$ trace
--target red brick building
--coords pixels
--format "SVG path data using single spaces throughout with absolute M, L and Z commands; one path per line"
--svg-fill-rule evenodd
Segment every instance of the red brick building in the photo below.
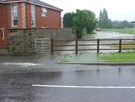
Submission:
M 0 46 L 8 46 L 8 29 L 19 28 L 61 28 L 61 13 L 62 9 L 56 7 L 41 1 L 37 0 L 0 0 Z

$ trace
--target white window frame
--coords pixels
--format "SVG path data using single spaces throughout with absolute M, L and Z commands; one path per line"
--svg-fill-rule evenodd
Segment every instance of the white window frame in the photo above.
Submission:
M 11 4 L 11 16 L 12 20 L 11 18 L 12 22 L 12 27 L 17 27 L 18 26 L 18 7 L 17 3 L 13 3 L 15 4 Z M 16 17 L 17 19 L 14 19 L 13 13 L 14 15 L 16 12 Z M 17 25 L 14 24 L 14 20 L 17 20 Z M 17 9 L 13 9 L 13 5 L 17 6 L 15 8 Z
M 31 5 L 31 23 L 31 27 L 35 27 L 36 25 L 35 12 L 35 5 Z M 34 21 L 33 25 L 32 26 L 32 21 Z M 35 16 L 32 17 L 33 14 Z
M 1 39 L 4 40 L 5 38 L 5 33 L 4 29 L 1 29 Z
M 40 14 L 44 17 L 46 17 L 47 9 L 43 7 L 41 8 L 42 14 Z

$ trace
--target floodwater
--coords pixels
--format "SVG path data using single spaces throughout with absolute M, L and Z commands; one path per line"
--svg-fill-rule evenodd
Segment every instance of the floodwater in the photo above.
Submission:
M 70 88 L 70 86 L 76 86 L 74 87 L 85 86 L 115 86 L 131 86 L 129 87 L 135 86 L 135 67 L 133 66 L 97 66 L 75 65 L 60 65 L 52 63 L 53 64 L 38 64 L 26 66 L 24 65 L 14 65 L 9 66 L 9 62 L 7 65 L 0 64 L 1 65 L 0 76 L 0 102 L 92 102 L 98 102 L 96 101 L 105 102 L 116 102 L 114 101 L 123 102 L 134 102 L 135 100 L 134 93 L 135 95 L 135 89 L 125 88 L 126 89 L 122 89 L 108 88 L 110 89 L 103 88 L 99 89 L 93 88 L 73 88 L 75 87 Z M 35 84 L 38 85 L 64 86 L 68 86 L 66 87 L 42 87 L 34 86 Z
M 118 86 L 135 87 L 135 66 L 95 66 L 83 65 L 57 64 L 60 60 L 62 56 L 61 54 L 47 55 L 41 54 L 43 55 L 23 56 L 0 56 L 0 102 L 134 102 L 135 100 L 135 89 L 129 88 L 122 88 L 124 89 L 118 88 L 108 88 L 110 89 L 103 88 L 99 89 L 95 88 L 79 88 L 79 85 L 83 87 L 88 86 Z M 34 86 L 35 84 L 38 85 L 50 85 L 50 87 L 46 87 Z M 98 35 L 99 38 L 100 34 L 99 32 L 97 35 L 91 35 L 96 37 Z M 63 86 L 61 87 L 51 87 L 53 86 Z M 70 86 L 75 86 L 71 88 Z M 68 87 L 63 87 L 66 86 Z
M 120 34 L 115 32 L 111 33 L 112 32 L 98 32 L 95 34 L 93 34 L 89 37 L 84 37 L 84 39 L 134 39 L 134 35 L 132 34 Z
M 134 35 L 132 34 L 121 34 L 117 33 L 113 32 L 115 33 L 105 32 L 98 32 L 95 34 L 93 34 L 89 36 L 84 36 L 83 38 L 84 40 L 97 39 L 134 39 Z M 83 51 L 79 51 L 79 53 L 84 53 L 88 52 L 93 53 L 98 52 L 96 51 L 97 47 L 98 46 L 80 46 L 77 48 Z M 59 47 L 60 48 L 56 47 L 58 48 L 55 47 L 54 49 L 59 50 L 74 50 L 74 51 L 67 51 L 61 52 L 57 52 L 55 53 L 60 53 L 64 54 L 69 53 L 75 53 L 75 51 L 75 46 L 69 46 L 63 47 L 65 46 L 61 47 L 63 46 Z M 114 40 L 116 41 L 111 40 L 103 41 L 100 40 L 100 44 L 119 44 L 119 40 Z M 79 45 L 88 44 L 97 44 L 97 41 L 79 41 L 78 43 Z M 100 49 L 115 49 L 117 48 L 113 48 L 108 45 L 109 46 L 104 45 L 100 45 Z M 67 42 L 66 44 L 64 43 L 57 43 L 59 46 L 59 44 L 62 45 L 60 44 L 65 45 L 63 44 L 68 45 L 75 45 L 76 42 L 74 41 L 72 42 Z M 100 52 L 108 52 L 106 53 L 111 52 L 117 52 L 120 50 L 100 50 Z M 124 43 L 128 41 L 133 41 L 131 40 L 123 40 L 122 43 L 124 42 Z M 82 50 L 83 49 L 90 49 L 88 50 L 84 50 L 86 51 Z

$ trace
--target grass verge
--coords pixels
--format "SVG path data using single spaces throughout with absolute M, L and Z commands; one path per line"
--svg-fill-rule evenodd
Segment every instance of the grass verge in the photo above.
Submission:
M 105 61 L 108 62 L 119 62 L 117 63 L 124 62 L 135 62 L 135 52 L 123 52 L 121 53 L 115 53 L 105 54 L 101 56 L 100 55 L 100 59 Z
M 67 54 L 65 54 L 63 58 L 61 60 L 62 63 L 69 62 L 68 57 L 70 56 Z
M 77 54 L 65 54 L 61 60 L 61 63 L 71 62 L 72 63 L 87 62 L 87 63 L 90 62 L 96 62 L 100 60 L 98 60 L 98 56 L 95 52 L 95 54 L 91 53 L 81 53 Z
M 87 63 L 91 62 L 89 63 L 96 62 L 114 62 L 118 63 L 123 62 L 135 62 L 135 51 L 133 52 L 129 52 L 115 53 L 117 52 L 113 53 L 100 53 L 98 54 L 94 53 L 96 54 L 91 53 L 87 53 L 77 54 L 78 55 L 74 54 L 65 54 L 61 60 L 61 63 L 71 62 L 72 63 Z

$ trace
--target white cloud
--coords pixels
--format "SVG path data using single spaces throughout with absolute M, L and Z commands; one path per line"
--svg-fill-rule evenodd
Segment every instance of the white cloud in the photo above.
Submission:
M 62 14 L 62 15 L 66 12 L 71 12 L 76 10 L 77 9 L 86 9 L 91 10 L 95 13 L 98 18 L 99 15 L 99 11 L 103 9 L 104 8 L 106 8 L 108 12 L 109 18 L 111 18 L 113 20 L 128 20 L 130 21 L 135 20 L 135 7 L 134 5 L 135 1 L 133 0 L 41 0 L 45 2 L 46 2 L 63 9 L 64 10 Z

